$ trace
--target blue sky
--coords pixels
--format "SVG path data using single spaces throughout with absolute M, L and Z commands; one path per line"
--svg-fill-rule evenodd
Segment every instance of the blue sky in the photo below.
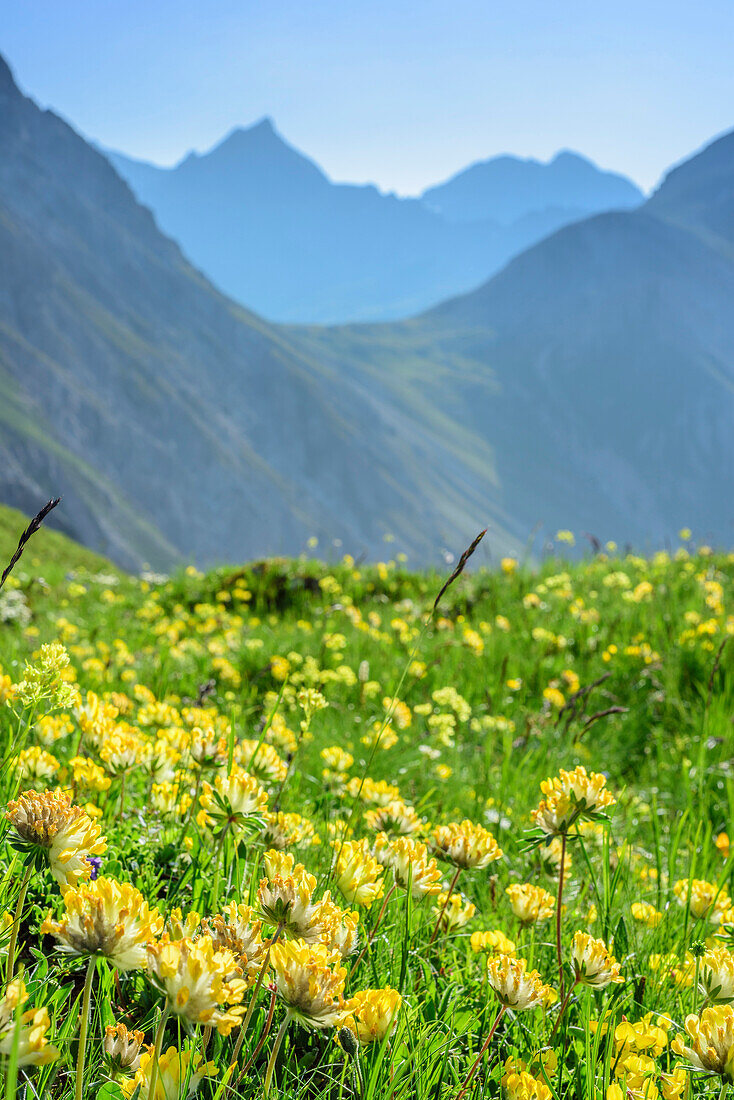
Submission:
M 645 187 L 652 187 L 666 167 L 734 125 L 733 0 L 425 0 L 199 0 L 26 0 L 4 6 L 0 46 L 25 91 L 71 120 L 85 135 L 130 154 L 168 165 L 190 149 L 205 150 L 236 124 L 246 125 L 269 113 L 290 142 L 312 155 L 335 180 L 374 181 L 386 189 L 412 194 L 476 160 L 504 151 L 546 159 L 560 148 L 576 148 L 604 166 L 628 173 Z

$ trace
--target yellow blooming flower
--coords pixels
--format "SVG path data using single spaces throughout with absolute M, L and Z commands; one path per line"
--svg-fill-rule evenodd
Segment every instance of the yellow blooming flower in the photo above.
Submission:
M 382 831 L 402 835 L 409 835 L 421 831 L 423 827 L 423 823 L 412 806 L 405 804 L 402 800 L 396 799 L 383 806 L 379 806 L 365 812 L 365 823 L 370 830 L 377 832 Z
M 517 1012 L 532 1009 L 543 1004 L 550 990 L 543 982 L 541 977 L 536 970 L 527 971 L 527 959 L 503 955 L 488 958 L 487 967 L 488 983 L 495 993 L 501 1005 Z
M 203 1062 L 202 1055 L 197 1051 L 186 1049 L 180 1051 L 172 1046 L 159 1057 L 155 1089 L 151 1100 L 172 1100 L 183 1096 L 190 1097 L 196 1095 L 203 1078 L 216 1076 L 219 1072 L 215 1062 Z M 123 1095 L 129 1100 L 138 1089 L 141 1097 L 150 1097 L 151 1072 L 154 1060 L 154 1051 L 150 1047 L 140 1058 L 140 1066 L 133 1078 L 119 1082 Z
M 433 909 L 437 919 L 440 919 L 440 926 L 443 932 L 448 932 L 462 927 L 474 917 L 476 910 L 474 904 L 464 898 L 458 893 L 454 893 L 447 901 L 447 893 L 445 892 L 437 895 Z
M 503 854 L 493 835 L 481 825 L 465 820 L 460 823 L 436 826 L 432 831 L 431 838 L 432 847 L 438 856 L 458 867 L 466 869 L 484 869 L 491 863 L 500 859 Z
M 211 936 L 202 936 L 194 940 L 188 938 L 172 941 L 166 936 L 159 942 L 148 946 L 149 968 L 157 984 L 165 994 L 170 1011 L 195 1023 L 215 1026 L 221 1035 L 228 1035 L 234 1027 L 239 1026 L 244 1009 L 240 1004 L 248 985 L 240 978 L 230 978 L 239 969 L 230 950 L 216 950 Z
M 272 874 L 260 881 L 257 896 L 257 911 L 260 918 L 266 923 L 278 928 L 285 937 L 303 939 L 306 943 L 319 942 L 323 929 L 319 914 L 318 904 L 313 902 L 313 895 L 318 881 L 299 864 L 293 870 L 292 874 Z
M 383 852 L 384 860 L 392 870 L 397 884 L 401 889 L 406 890 L 410 887 L 412 897 L 417 900 L 429 894 L 437 894 L 441 888 L 441 873 L 434 859 L 430 859 L 426 845 L 407 837 L 400 837 L 388 842 Z
M 383 896 L 383 869 L 371 853 L 367 839 L 356 841 L 333 842 L 337 855 L 334 873 L 337 886 L 348 902 L 363 906 L 369 906 L 376 900 Z
M 312 823 L 300 814 L 279 812 L 275 813 L 269 813 L 264 814 L 265 824 L 263 832 L 263 838 L 266 843 L 279 850 L 284 850 L 294 845 L 310 845 L 319 842 Z
M 524 926 L 550 918 L 555 910 L 555 898 L 546 890 L 532 884 L 511 884 L 506 890 L 514 914 Z
M 402 997 L 396 990 L 387 987 L 379 989 L 370 989 L 357 992 L 350 1000 L 351 1013 L 346 1020 L 346 1024 L 362 1044 L 381 1041 L 394 1030 L 397 1020 L 397 1015 L 402 1004 Z
M 685 1030 L 690 1040 L 690 1046 L 681 1037 L 677 1037 L 671 1045 L 674 1052 L 680 1056 L 685 1057 L 696 1069 L 721 1076 L 726 1082 L 734 1083 L 734 1008 L 730 1005 L 705 1008 L 699 1016 L 691 1014 L 685 1020 Z
M 59 1050 L 49 1043 L 46 1034 L 50 1027 L 49 1011 L 44 1007 L 29 1010 L 20 1013 L 16 1021 L 19 1009 L 27 1001 L 28 996 L 24 982 L 19 977 L 8 984 L 4 997 L 0 1002 L 0 1055 L 10 1056 L 17 1047 L 17 1062 L 18 1066 L 47 1064 L 59 1058 Z
M 123 1023 L 115 1025 L 106 1025 L 103 1047 L 108 1067 L 111 1073 L 115 1075 L 122 1073 L 129 1075 L 135 1074 L 141 1064 L 141 1054 L 144 1048 L 144 1032 L 137 1030 L 129 1031 Z
M 691 913 L 695 918 L 700 919 L 708 918 L 715 924 L 720 923 L 723 917 L 732 905 L 731 899 L 726 892 L 715 885 L 704 880 L 693 879 L 690 883 L 690 892 L 688 880 L 678 880 L 674 886 L 674 893 L 681 906 L 689 905 Z
M 642 902 L 636 902 L 631 904 L 631 911 L 633 918 L 649 928 L 657 928 L 663 919 L 663 914 L 648 903 Z
M 541 782 L 541 790 L 545 797 L 531 815 L 535 824 L 547 835 L 558 835 L 566 832 L 579 818 L 595 816 L 615 804 L 615 799 L 605 787 L 606 777 L 597 773 L 587 774 L 586 769 L 580 765 L 571 772 L 561 770 L 558 776 Z
M 75 886 L 79 881 L 90 877 L 92 867 L 87 857 L 101 855 L 107 848 L 106 838 L 101 836 L 99 826 L 80 807 L 72 805 L 70 798 L 59 791 L 41 793 L 30 790 L 8 804 L 6 816 L 15 834 L 13 844 L 32 857 L 40 857 L 47 861 L 53 875 L 61 886 Z
M 322 944 L 309 945 L 297 942 L 278 942 L 271 949 L 271 965 L 274 971 L 277 991 L 290 1013 L 307 1027 L 321 1029 L 339 1025 L 347 1020 L 352 1004 L 345 1001 L 343 995 L 347 971 L 341 964 L 341 955 Z
M 729 859 L 731 851 L 730 839 L 726 832 L 722 832 L 716 836 L 714 844 L 725 860 Z
M 498 930 L 482 931 L 471 933 L 470 942 L 472 950 L 476 953 L 487 953 L 514 956 L 516 951 L 516 944 Z
M 503 1096 L 508 1100 L 551 1100 L 553 1093 L 543 1080 L 536 1077 L 524 1070 L 511 1070 L 505 1072 L 502 1077 Z
M 609 952 L 603 940 L 592 938 L 588 933 L 577 931 L 573 938 L 571 960 L 576 982 L 598 989 L 603 989 L 611 983 L 622 983 L 625 979 L 620 975 L 619 964 Z
M 58 923 L 47 917 L 41 928 L 42 933 L 54 935 L 59 942 L 59 951 L 77 956 L 98 955 L 105 957 L 120 970 L 143 969 L 147 964 L 147 947 L 163 929 L 163 920 L 156 909 L 151 911 L 141 893 L 129 884 L 121 884 L 112 879 L 100 878 L 94 881 L 67 888 L 63 891 L 65 913 Z
M 204 812 L 197 820 L 207 828 L 216 824 L 218 828 L 231 830 L 235 835 L 244 831 L 248 826 L 249 820 L 264 813 L 267 808 L 267 795 L 256 778 L 238 766 L 234 766 L 230 773 L 217 775 L 213 785 L 206 781 L 203 782 L 200 804 Z
M 68 708 L 73 704 L 75 696 L 75 688 L 65 680 L 64 675 L 69 665 L 69 656 L 64 646 L 59 643 L 43 644 L 38 654 L 34 655 L 35 663 L 26 663 L 22 680 L 14 686 L 12 699 L 25 707 L 35 707 L 45 701 L 47 710 L 55 708 Z
M 251 985 L 259 975 L 268 944 L 262 940 L 262 923 L 255 918 L 254 910 L 249 906 L 232 902 L 223 907 L 222 912 L 201 921 L 201 932 L 211 937 L 215 951 L 230 951 L 234 959 L 237 969 L 228 978 L 240 976 Z
M 705 994 L 707 1002 L 714 1004 L 731 1004 L 734 1000 L 734 957 L 725 947 L 714 947 L 708 949 L 701 959 L 699 969 L 699 984 L 701 992 Z
M 54 778 L 60 767 L 59 761 L 52 754 L 36 745 L 21 751 L 17 759 L 18 767 L 23 781 L 48 781 Z

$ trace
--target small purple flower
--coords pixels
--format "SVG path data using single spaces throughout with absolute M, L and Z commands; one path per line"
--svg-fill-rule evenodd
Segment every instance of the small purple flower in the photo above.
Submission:
M 94 856 L 90 856 L 86 858 L 91 865 L 91 871 L 90 880 L 93 881 L 97 879 L 101 867 L 102 861 L 101 857 Z

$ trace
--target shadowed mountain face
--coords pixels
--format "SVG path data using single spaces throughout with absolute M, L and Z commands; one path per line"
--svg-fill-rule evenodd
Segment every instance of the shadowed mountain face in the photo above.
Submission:
M 727 135 L 672 172 L 652 199 L 638 211 L 600 215 L 568 227 L 524 253 L 474 293 L 452 300 L 408 325 L 385 329 L 353 328 L 314 334 L 320 356 L 339 354 L 377 369 L 387 360 L 375 350 L 379 343 L 401 347 L 400 356 L 393 355 L 392 378 L 426 379 L 422 396 L 462 424 L 469 440 L 475 436 L 492 443 L 502 498 L 515 526 L 527 531 L 541 521 L 551 532 L 559 525 L 643 546 L 656 546 L 691 525 L 703 539 L 734 545 L 734 431 L 734 134 Z M 419 373 L 404 366 L 421 357 Z
M 190 154 L 173 169 L 163 169 L 113 153 L 107 155 L 142 203 L 150 207 L 163 231 L 176 239 L 193 262 L 226 293 L 268 317 L 279 321 L 330 322 L 389 319 L 407 316 L 479 284 L 521 250 L 583 214 L 642 202 L 642 195 L 630 181 L 604 173 L 581 157 L 563 153 L 548 165 L 506 157 L 480 164 L 416 200 L 382 193 L 374 187 L 332 183 L 315 163 L 286 143 L 267 118 L 248 130 L 237 129 L 206 155 Z
M 273 328 L 220 295 L 183 258 L 109 164 L 62 120 L 21 95 L 4 63 L 0 67 L 0 419 L 0 500 L 28 511 L 58 492 L 65 497 L 58 515 L 69 532 L 124 564 L 166 565 L 185 557 L 202 563 L 301 550 L 308 535 L 342 539 L 345 549 L 382 556 L 384 532 L 392 531 L 416 558 L 434 561 L 441 544 L 457 545 L 475 533 L 477 517 L 492 511 L 491 452 L 484 444 L 464 460 L 462 430 L 432 410 L 424 415 L 409 398 L 387 402 L 380 386 L 368 384 L 364 372 L 320 364 L 290 332 Z

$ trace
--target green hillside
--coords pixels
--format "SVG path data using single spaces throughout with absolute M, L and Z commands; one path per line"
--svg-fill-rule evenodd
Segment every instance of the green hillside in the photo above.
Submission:
M 10 576 L 15 580 L 21 577 L 30 580 L 40 575 L 53 590 L 62 585 L 69 574 L 81 570 L 96 573 L 105 573 L 118 577 L 123 575 L 112 563 L 52 528 L 53 519 L 46 521 L 28 542 L 22 557 Z M 29 522 L 29 517 L 16 510 L 0 504 L 0 573 L 4 570 L 16 549 L 19 539 Z M 57 507 L 63 509 L 63 503 Z

